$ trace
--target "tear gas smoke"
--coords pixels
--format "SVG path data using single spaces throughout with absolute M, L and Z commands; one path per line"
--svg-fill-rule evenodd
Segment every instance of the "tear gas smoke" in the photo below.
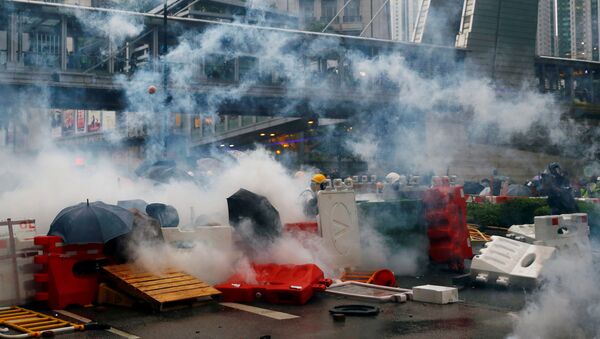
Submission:
M 121 46 L 127 38 L 135 37 L 143 31 L 144 25 L 140 17 L 127 15 L 118 13 L 92 12 L 76 10 L 75 14 L 79 22 L 88 33 L 92 35 L 101 37 L 108 38 L 112 46 L 111 50 L 108 45 L 102 52 L 106 55 L 118 46 Z
M 527 304 L 524 310 L 519 313 L 515 323 L 514 332 L 510 338 L 594 338 L 600 336 L 600 291 L 598 287 L 600 283 L 600 267 L 597 260 L 597 253 L 593 262 L 576 255 L 561 252 L 556 258 L 546 263 L 543 271 L 541 288 L 535 293 Z M 597 244 L 593 244 L 592 248 L 596 248 Z
M 13 190 L 6 186 L 0 193 L 0 215 L 15 218 L 28 218 L 35 216 L 41 232 L 46 232 L 55 215 L 63 208 L 89 199 L 90 201 L 99 200 L 114 204 L 119 200 L 141 198 L 149 202 L 161 202 L 172 205 L 177 209 L 183 225 L 194 224 L 190 220 L 190 206 L 196 215 L 203 215 L 211 222 L 224 225 L 228 224 L 228 218 L 226 198 L 242 187 L 267 197 L 280 213 L 283 222 L 302 220 L 302 208 L 298 202 L 297 196 L 308 184 L 301 179 L 292 178 L 281 164 L 276 161 L 264 149 L 258 149 L 241 158 L 238 163 L 209 178 L 209 186 L 204 188 L 185 182 L 173 182 L 169 184 L 157 186 L 155 182 L 141 178 L 131 178 L 125 168 L 116 167 L 109 158 L 95 158 L 91 155 L 86 157 L 90 163 L 84 166 L 75 166 L 76 157 L 82 157 L 82 153 L 70 153 L 49 147 L 34 157 L 16 157 L 12 154 L 0 154 L 2 160 L 12 165 L 6 171 L 8 177 L 15 179 Z
M 372 57 L 359 52 L 348 52 L 339 38 L 328 36 L 316 36 L 306 39 L 279 31 L 232 25 L 220 25 L 182 35 L 166 55 L 152 66 L 168 65 L 172 100 L 167 104 L 165 90 L 148 95 L 148 84 L 162 84 L 161 66 L 141 68 L 131 75 L 115 75 L 115 82 L 123 88 L 128 105 L 125 120 L 128 126 L 150 127 L 147 158 L 160 158 L 161 150 L 156 131 L 165 112 L 179 112 L 217 116 L 224 103 L 237 101 L 262 84 L 283 83 L 282 92 L 286 99 L 280 110 L 281 115 L 298 116 L 298 101 L 308 97 L 307 109 L 317 114 L 323 111 L 322 101 L 340 96 L 333 83 L 344 75 L 348 77 L 352 94 L 377 101 L 383 88 L 394 98 L 393 104 L 379 112 L 353 117 L 359 125 L 350 146 L 357 155 L 365 156 L 373 168 L 403 166 L 415 172 L 444 169 L 469 146 L 469 139 L 488 138 L 491 144 L 504 145 L 516 134 L 530 132 L 533 123 L 540 123 L 552 141 L 561 141 L 566 134 L 560 125 L 560 110 L 552 98 L 526 86 L 519 90 L 501 95 L 489 79 L 466 77 L 459 62 L 440 75 L 424 73 L 399 54 L 388 52 Z M 226 198 L 242 187 L 267 197 L 279 211 L 283 221 L 298 221 L 303 215 L 296 196 L 308 183 L 290 178 L 283 166 L 261 149 L 240 158 L 238 163 L 219 172 L 205 188 L 179 182 L 158 186 L 143 180 L 132 180 L 106 158 L 98 158 L 93 169 L 72 170 L 73 155 L 45 147 L 37 157 L 6 158 L 10 171 L 17 177 L 18 187 L 0 192 L 0 215 L 14 217 L 36 217 L 42 234 L 60 209 L 87 199 L 113 203 L 119 200 L 142 198 L 150 202 L 162 202 L 175 206 L 184 222 L 191 219 L 191 208 L 205 220 L 220 224 L 227 224 Z M 229 273 L 229 267 L 248 264 L 234 252 L 210 263 L 199 263 L 198 257 L 216 257 L 210 250 L 200 247 L 187 253 L 165 248 L 149 253 L 141 249 L 140 262 L 164 261 L 199 273 L 204 279 L 216 281 Z M 112 45 L 120 47 L 127 38 L 140 34 L 144 27 L 139 21 L 118 14 L 79 17 L 81 25 L 94 34 L 109 38 Z M 313 261 L 328 266 L 311 244 L 299 246 L 298 239 L 284 237 L 272 246 L 264 259 L 300 262 Z M 227 67 L 235 57 L 258 56 L 249 59 L 238 84 L 212 86 L 201 94 L 192 90 L 195 85 L 207 80 L 216 82 L 232 80 Z M 403 262 L 392 252 L 386 250 L 371 255 L 372 262 L 392 264 L 401 264 L 397 272 L 412 271 L 416 261 Z M 364 232 L 368 254 L 382 242 L 368 228 Z M 22 100 L 23 112 L 29 108 L 28 100 Z M 423 54 L 423 60 L 434 60 L 435 56 Z M 203 276 L 207 271 L 215 271 L 214 277 Z M 322 58 L 328 55 L 345 56 L 341 58 Z M 409 258 L 419 258 L 418 253 L 410 253 Z

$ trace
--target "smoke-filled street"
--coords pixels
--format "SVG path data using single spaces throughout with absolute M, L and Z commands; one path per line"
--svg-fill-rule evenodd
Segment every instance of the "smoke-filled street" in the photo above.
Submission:
M 598 1 L 522 0 L 253 0 L 245 1 L 205 0 L 4 0 L 0 8 L 0 339 L 57 336 L 68 338 L 384 338 L 398 337 L 507 338 L 595 338 L 600 336 L 600 254 L 599 48 Z

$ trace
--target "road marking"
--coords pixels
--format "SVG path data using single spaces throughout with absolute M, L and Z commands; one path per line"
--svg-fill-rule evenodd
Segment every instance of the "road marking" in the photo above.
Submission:
M 76 314 L 68 311 L 62 310 L 53 310 L 53 312 L 60 314 L 79 321 L 85 324 L 92 322 L 92 320 Z
M 284 320 L 298 318 L 299 316 L 294 315 L 290 314 L 257 307 L 241 304 L 236 303 L 222 302 L 221 305 L 232 308 L 252 313 L 260 315 L 278 320 Z
M 92 322 L 92 320 L 74 313 L 68 311 L 62 310 L 53 310 L 53 312 L 60 314 L 79 321 L 85 324 Z M 107 331 L 125 338 L 130 339 L 139 339 L 140 337 L 133 335 L 115 328 L 111 327 L 110 329 L 106 330 Z
M 123 331 L 119 330 L 115 328 L 112 327 L 108 330 L 107 331 L 125 338 L 132 339 L 139 339 L 140 337 L 133 335 Z

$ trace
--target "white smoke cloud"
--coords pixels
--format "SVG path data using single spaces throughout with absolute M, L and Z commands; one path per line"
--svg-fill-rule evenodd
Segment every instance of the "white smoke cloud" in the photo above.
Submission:
M 113 46 L 121 46 L 127 38 L 136 37 L 144 30 L 143 18 L 136 16 L 131 16 L 116 12 L 90 12 L 81 10 L 75 12 L 77 19 L 87 32 L 93 35 L 108 38 Z
M 595 338 L 600 336 L 600 291 L 598 287 L 600 283 L 600 268 L 597 261 L 592 262 L 581 257 L 562 252 L 553 260 L 548 262 L 544 267 L 542 285 L 525 307 L 526 308 L 517 315 L 512 338 Z

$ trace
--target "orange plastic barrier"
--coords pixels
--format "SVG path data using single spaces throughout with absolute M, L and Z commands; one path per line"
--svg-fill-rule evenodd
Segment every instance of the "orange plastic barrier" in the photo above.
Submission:
M 35 299 L 39 301 L 46 301 L 48 306 L 53 309 L 62 309 L 71 304 L 87 305 L 95 301 L 98 290 L 98 272 L 97 267 L 99 260 L 105 259 L 103 252 L 103 244 L 64 245 L 60 236 L 38 236 L 34 238 L 34 243 L 43 247 L 43 254 L 34 257 L 34 263 L 43 265 L 42 273 L 34 274 L 34 281 L 38 284 Z M 76 264 L 82 267 L 81 272 L 76 272 Z

